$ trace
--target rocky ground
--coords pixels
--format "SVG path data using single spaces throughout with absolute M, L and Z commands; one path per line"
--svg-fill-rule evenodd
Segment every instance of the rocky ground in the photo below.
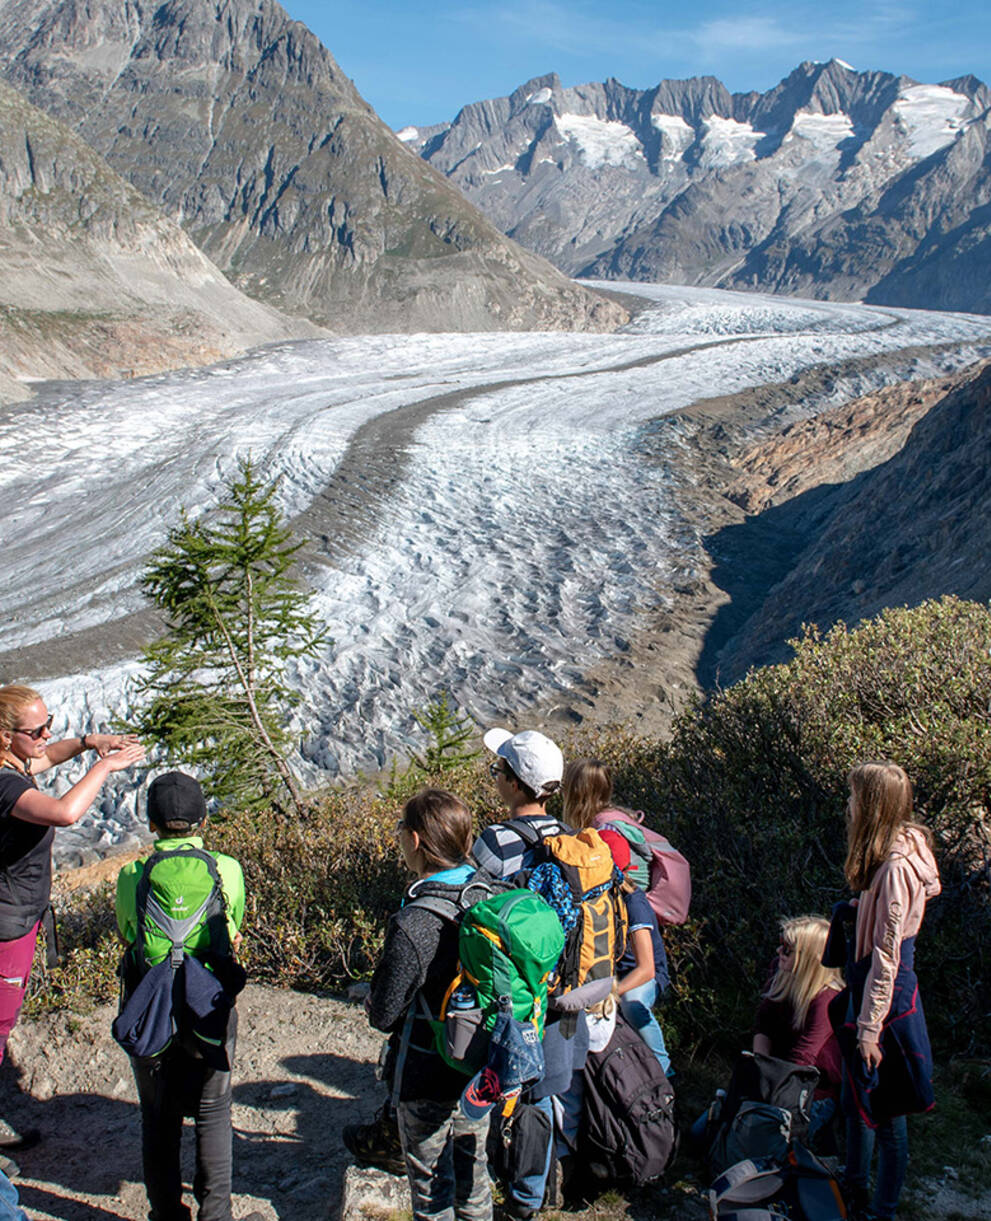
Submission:
M 249 985 L 239 1003 L 239 1029 L 233 1096 L 235 1218 L 256 1210 L 268 1221 L 401 1221 L 409 1216 L 402 1180 L 354 1169 L 339 1136 L 344 1123 L 370 1118 L 384 1094 L 373 1073 L 381 1037 L 369 1030 L 359 1003 Z M 15 1182 L 30 1221 L 142 1221 L 148 1214 L 140 1167 L 140 1116 L 128 1061 L 109 1035 L 113 1011 L 106 1005 L 84 1016 L 54 1015 L 17 1025 L 0 1078 L 0 1114 L 16 1128 L 39 1127 L 45 1135 L 41 1145 L 18 1155 L 22 1172 Z M 665 1182 L 625 1196 L 610 1192 L 578 1213 L 544 1212 L 544 1221 L 566 1221 L 579 1216 L 587 1221 L 702 1221 L 707 1216 L 699 1166 L 681 1152 Z M 911 1182 L 902 1221 L 976 1221 L 991 1218 L 991 1199 L 974 1195 L 973 1167 L 958 1171 L 948 1165 L 937 1178 Z M 700 1111 L 712 1088 L 712 1067 L 683 1065 L 682 1120 Z M 185 1162 L 187 1190 L 192 1172 L 192 1135 L 187 1124 Z
M 339 1137 L 344 1123 L 370 1116 L 382 1095 L 373 1073 L 382 1038 L 370 1030 L 359 1004 L 249 985 L 240 1001 L 234 1092 L 235 1217 L 257 1209 L 265 1218 L 312 1221 L 338 1215 L 345 1171 L 350 1161 Z M 57 1016 L 19 1024 L 10 1040 L 9 1061 L 0 1076 L 0 1114 L 17 1128 L 39 1127 L 45 1135 L 41 1145 L 18 1155 L 22 1173 L 17 1183 L 23 1205 L 32 1219 L 62 1221 L 108 1221 L 112 1218 L 143 1219 L 148 1215 L 140 1164 L 140 1120 L 135 1087 L 127 1058 L 110 1037 L 111 1007 L 103 1007 L 84 1017 Z

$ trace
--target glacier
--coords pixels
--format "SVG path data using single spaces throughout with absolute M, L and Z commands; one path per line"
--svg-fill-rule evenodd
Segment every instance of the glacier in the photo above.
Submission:
M 0 499 L 6 524 L 0 571 L 5 658 L 18 649 L 25 673 L 0 661 L 0 679 L 34 681 L 55 714 L 56 735 L 91 730 L 127 713 L 137 660 L 110 647 L 121 626 L 143 606 L 139 583 L 143 563 L 184 507 L 194 515 L 213 506 L 238 457 L 251 453 L 266 474 L 281 477 L 281 507 L 327 540 L 327 554 L 307 567 L 316 607 L 334 642 L 320 658 L 301 662 L 291 677 L 306 698 L 294 721 L 299 769 L 308 785 L 383 766 L 419 742 L 412 712 L 444 690 L 480 724 L 525 722 L 526 710 L 567 694 L 591 666 L 621 651 L 649 609 L 663 604 L 681 553 L 677 503 L 663 468 L 639 443 L 649 421 L 700 399 L 783 380 L 813 366 L 912 348 L 885 377 L 931 377 L 991 355 L 991 318 L 632 283 L 621 287 L 646 299 L 646 307 L 624 331 L 608 335 L 562 333 L 381 335 L 280 344 L 226 364 L 125 382 L 42 385 L 36 399 L 0 412 Z M 140 838 L 140 778 L 121 777 L 79 825 L 57 836 L 57 857 L 67 865 Z M 81 654 L 73 672 L 45 678 L 45 644 L 83 632 L 102 640 L 103 655 Z M 809 414 L 874 388 L 879 374 L 836 384 Z M 53 792 L 63 791 L 79 774 L 75 761 L 56 770 Z M 325 506 L 326 488 L 337 480 L 333 512 Z M 378 480 L 376 463 L 386 463 L 391 476 Z

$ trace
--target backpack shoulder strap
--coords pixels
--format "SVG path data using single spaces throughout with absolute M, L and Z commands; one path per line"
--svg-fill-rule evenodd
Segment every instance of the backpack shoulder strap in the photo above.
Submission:
M 191 932 L 203 922 L 210 926 L 211 952 L 226 956 L 232 954 L 226 918 L 226 901 L 216 861 L 212 854 L 194 846 L 169 850 L 156 851 L 146 862 L 137 886 L 136 899 L 136 921 L 138 933 L 135 943 L 136 961 L 143 973 L 149 966 L 145 953 L 145 936 L 149 923 L 172 942 L 171 960 L 173 970 L 177 969 L 185 953 L 184 944 Z M 155 867 L 165 860 L 178 859 L 199 859 L 206 867 L 212 882 L 210 893 L 195 911 L 185 918 L 177 919 L 165 912 L 152 892 L 152 875 Z
M 430 878 L 416 882 L 409 888 L 406 908 L 414 907 L 429 911 L 448 922 L 458 922 L 465 911 L 476 903 L 491 896 L 499 887 L 485 872 L 480 870 L 452 893 L 453 887 L 447 885 L 431 884 Z

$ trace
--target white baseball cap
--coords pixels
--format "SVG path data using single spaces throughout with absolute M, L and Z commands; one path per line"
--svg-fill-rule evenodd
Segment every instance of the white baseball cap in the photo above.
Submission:
M 484 734 L 483 741 L 486 747 L 499 757 L 504 758 L 517 777 L 540 797 L 544 795 L 548 785 L 559 785 L 562 779 L 564 763 L 562 752 L 554 742 L 538 731 L 530 730 L 512 734 L 504 728 L 492 728 Z

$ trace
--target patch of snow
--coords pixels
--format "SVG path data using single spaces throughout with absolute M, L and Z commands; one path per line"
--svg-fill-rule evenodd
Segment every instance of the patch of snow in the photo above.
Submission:
M 655 112 L 651 116 L 651 125 L 663 135 L 662 160 L 679 160 L 685 151 L 695 141 L 695 131 L 682 117 Z
M 910 156 L 921 159 L 953 143 L 959 134 L 966 114 L 971 105 L 970 99 L 945 86 L 923 84 L 905 88 L 893 106 L 896 126 L 908 142 Z
M 832 62 L 833 62 L 845 69 L 851 71 L 857 71 L 853 66 L 844 60 L 834 56 Z
M 853 136 L 855 127 L 849 116 L 843 113 L 827 114 L 798 111 L 795 115 L 790 133 L 813 144 L 817 151 L 825 152 L 833 150 L 843 141 Z
M 755 145 L 764 137 L 765 133 L 757 131 L 748 123 L 742 123 L 714 115 L 703 121 L 702 155 L 699 164 L 705 168 L 718 168 L 755 160 Z
M 514 166 L 510 164 L 505 164 L 495 169 L 481 171 L 481 174 L 486 175 L 495 175 L 506 171 L 513 170 Z
M 550 88 L 545 87 L 528 96 L 526 103 L 528 105 L 540 105 L 550 102 L 552 96 L 552 92 Z
M 414 126 L 407 126 L 396 133 L 398 140 L 408 143 L 414 141 L 419 137 L 418 129 Z
M 622 122 L 601 119 L 593 115 L 564 114 L 555 117 L 555 123 L 561 134 L 577 144 L 588 168 L 598 168 L 605 165 L 620 165 L 643 157 L 642 147 L 632 129 Z

